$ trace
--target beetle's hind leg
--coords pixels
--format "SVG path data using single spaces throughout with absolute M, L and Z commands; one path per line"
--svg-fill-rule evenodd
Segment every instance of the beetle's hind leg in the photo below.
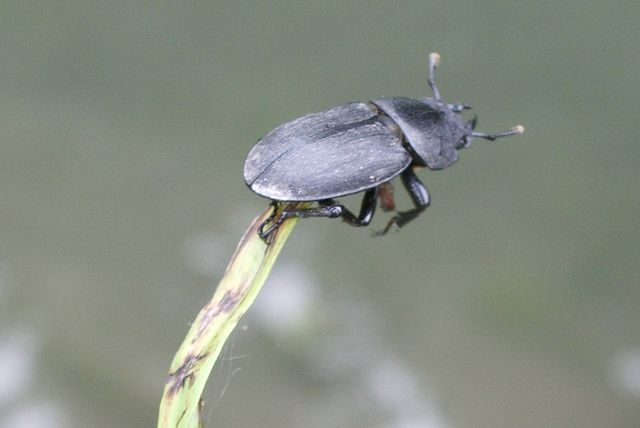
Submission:
M 399 212 L 393 217 L 389 221 L 383 230 L 376 232 L 376 236 L 381 236 L 385 234 L 395 225 L 400 228 L 416 218 L 430 205 L 430 196 L 425 186 L 420 181 L 415 174 L 412 168 L 407 168 L 401 175 L 401 179 L 404 186 L 408 192 L 414 204 L 415 208 L 407 211 Z

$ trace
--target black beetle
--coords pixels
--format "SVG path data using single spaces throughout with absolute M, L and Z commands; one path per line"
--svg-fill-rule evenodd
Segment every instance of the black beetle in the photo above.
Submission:
M 251 190 L 277 203 L 300 201 L 318 202 L 318 206 L 302 209 L 284 209 L 275 221 L 276 208 L 270 218 L 259 227 L 258 232 L 264 240 L 288 217 L 340 217 L 351 226 L 367 226 L 374 215 L 380 186 L 399 175 L 414 204 L 413 209 L 396 213 L 379 235 L 386 233 L 393 225 L 401 227 L 416 218 L 430 203 L 429 193 L 413 172 L 415 168 L 424 167 L 434 170 L 446 168 L 458 160 L 458 150 L 469 147 L 473 136 L 489 140 L 524 133 L 524 128 L 520 125 L 502 133 L 488 134 L 474 131 L 476 118 L 465 122 L 459 114 L 470 106 L 462 104 L 448 104 L 442 101 L 434 80 L 434 72 L 441 58 L 436 52 L 429 56 L 429 83 L 434 97 L 416 100 L 402 97 L 382 97 L 370 102 L 353 102 L 321 112 L 307 115 L 279 126 L 257 142 L 246 158 L 243 177 Z M 358 216 L 332 199 L 365 191 Z

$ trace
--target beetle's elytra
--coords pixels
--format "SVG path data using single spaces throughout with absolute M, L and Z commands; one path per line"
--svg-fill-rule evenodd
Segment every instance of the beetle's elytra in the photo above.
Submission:
M 466 122 L 460 114 L 471 107 L 463 104 L 448 104 L 443 101 L 434 82 L 434 72 L 441 58 L 436 52 L 429 56 L 429 84 L 434 96 L 417 100 L 400 97 L 382 97 L 369 102 L 352 102 L 322 112 L 310 114 L 281 125 L 259 140 L 246 157 L 243 176 L 251 190 L 275 202 L 314 201 L 318 205 L 304 209 L 285 209 L 275 218 L 275 214 L 261 225 L 258 232 L 264 240 L 288 217 L 340 217 L 351 226 L 367 226 L 372 219 L 379 197 L 384 209 L 394 209 L 392 193 L 388 182 L 399 175 L 414 204 L 414 208 L 396 213 L 378 235 L 384 234 L 393 226 L 402 227 L 414 219 L 430 205 L 429 192 L 413 172 L 420 167 L 438 170 L 450 166 L 458 160 L 458 150 L 469 147 L 474 137 L 490 140 L 524 133 L 524 128 L 520 125 L 502 133 L 488 134 L 475 131 L 476 117 Z M 364 191 L 360 213 L 356 215 L 343 206 L 335 202 L 334 198 Z

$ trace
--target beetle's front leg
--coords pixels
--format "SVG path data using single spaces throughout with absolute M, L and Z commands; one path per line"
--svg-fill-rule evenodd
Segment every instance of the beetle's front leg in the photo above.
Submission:
M 287 219 L 295 217 L 300 218 L 320 217 L 333 218 L 342 217 L 347 224 L 354 226 L 365 226 L 370 223 L 374 214 L 377 203 L 377 189 L 374 188 L 367 191 L 364 196 L 358 217 L 345 207 L 331 199 L 320 201 L 318 207 L 298 209 L 284 209 L 275 221 L 273 221 L 276 211 L 275 207 L 271 215 L 262 223 L 258 229 L 258 233 L 261 238 L 266 241 L 271 234 Z M 265 228 L 270 223 L 269 227 Z
M 323 205 L 313 208 L 291 209 L 283 209 L 276 220 L 272 221 L 275 216 L 276 209 L 259 227 L 258 232 L 259 236 L 266 242 L 268 238 L 286 219 L 291 218 L 325 217 L 332 218 L 340 217 L 346 209 L 342 205 L 335 204 L 331 205 Z M 266 225 L 271 222 L 271 224 L 265 229 Z
M 357 216 L 344 206 L 335 202 L 332 198 L 320 201 L 318 207 L 311 208 L 283 210 L 278 219 L 274 224 L 280 225 L 285 219 L 293 217 L 301 218 L 318 217 L 336 218 L 341 217 L 348 224 L 354 226 L 365 226 L 370 223 L 374 214 L 377 203 L 377 188 L 366 190 L 359 213 Z
M 420 181 L 415 174 L 412 168 L 407 168 L 401 175 L 401 179 L 404 186 L 408 192 L 414 204 L 415 208 L 407 211 L 399 212 L 393 217 L 390 220 L 384 229 L 376 233 L 376 236 L 380 236 L 386 234 L 394 224 L 399 228 L 402 227 L 420 215 L 430 204 L 430 196 L 425 186 Z
M 341 217 L 348 224 L 354 226 L 365 226 L 370 223 L 374 214 L 377 203 L 377 188 L 366 190 L 361 206 L 359 214 L 357 216 L 344 206 L 337 203 L 332 199 L 323 200 L 319 202 L 319 206 L 314 208 L 283 210 L 278 219 L 274 224 L 280 224 L 287 218 L 295 217 L 299 218 L 320 217 L 334 218 Z

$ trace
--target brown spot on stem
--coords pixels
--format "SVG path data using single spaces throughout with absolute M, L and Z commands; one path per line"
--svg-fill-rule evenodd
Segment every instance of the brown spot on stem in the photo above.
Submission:
M 246 289 L 244 286 L 237 289 L 227 290 L 220 300 L 216 302 L 212 302 L 203 308 L 203 314 L 198 324 L 198 330 L 191 341 L 192 344 L 199 339 L 206 330 L 211 322 L 220 314 L 227 313 L 233 309 L 244 294 Z
M 175 395 L 178 391 L 184 387 L 187 382 L 193 385 L 198 362 L 207 357 L 208 354 L 198 355 L 188 354 L 179 368 L 175 371 L 169 374 L 166 384 L 169 385 L 168 390 L 168 395 L 170 396 Z

